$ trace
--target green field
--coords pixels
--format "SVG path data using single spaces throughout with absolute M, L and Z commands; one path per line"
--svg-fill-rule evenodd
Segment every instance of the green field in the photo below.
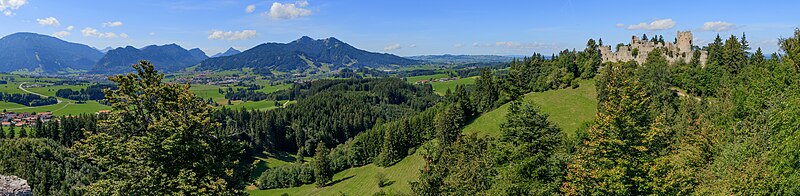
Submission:
M 440 73 L 442 74 L 429 75 L 406 77 L 407 82 L 414 83 L 423 80 L 434 80 L 442 78 L 449 78 L 449 76 L 448 74 Z
M 584 122 L 588 122 L 594 119 L 597 108 L 596 90 L 593 80 L 585 80 L 580 82 L 580 87 L 575 89 L 563 89 L 540 92 L 529 93 L 525 95 L 524 100 L 531 101 L 537 105 L 543 113 L 549 115 L 548 119 L 558 125 L 566 132 L 569 137 L 573 137 L 575 132 Z M 484 114 L 470 122 L 462 131 L 466 133 L 478 133 L 496 136 L 500 134 L 500 126 L 505 120 L 508 109 L 511 104 L 506 104 L 494 110 Z
M 278 101 L 279 105 L 274 105 L 275 101 L 271 100 L 263 100 L 261 101 L 250 101 L 246 102 L 238 101 L 232 101 L 232 105 L 223 105 L 224 107 L 228 107 L 232 109 L 238 109 L 242 108 L 260 110 L 265 110 L 278 108 L 282 106 L 282 104 L 286 102 L 285 100 L 283 101 Z
M 434 90 L 437 94 L 444 95 L 449 88 L 452 92 L 453 89 L 454 91 L 457 85 L 461 85 L 474 84 L 476 79 L 479 76 L 473 76 L 475 77 L 462 78 L 455 80 L 448 81 L 442 82 L 432 82 L 431 84 Z
M 89 101 L 79 105 L 75 100 L 71 100 L 63 98 L 57 98 L 63 102 L 57 104 L 42 106 L 30 107 L 19 104 L 7 102 L 0 102 L 0 108 L 10 111 L 17 112 L 53 112 L 54 115 L 76 115 L 86 113 L 94 113 L 100 110 L 110 109 L 110 106 L 103 105 L 95 101 Z M 27 82 L 30 84 L 45 82 L 53 82 L 59 79 L 49 78 L 38 78 L 34 79 L 15 76 L 15 82 L 0 86 L 0 92 L 13 93 L 26 93 L 18 88 L 20 83 Z M 69 89 L 78 90 L 86 87 L 88 85 L 61 85 L 57 86 L 53 86 L 29 88 L 26 89 L 33 92 L 48 96 L 54 96 L 59 89 Z
M 255 91 L 263 92 L 268 94 L 276 91 L 290 88 L 293 85 L 289 84 L 282 84 L 280 85 L 275 85 L 271 86 L 267 85 L 262 85 L 265 87 L 263 88 Z
M 411 194 L 411 189 L 409 182 L 417 180 L 419 174 L 419 170 L 424 166 L 424 162 L 419 152 L 405 158 L 396 164 L 390 167 L 384 168 L 371 164 L 365 166 L 348 169 L 334 175 L 332 184 L 322 188 L 316 188 L 316 185 L 312 184 L 297 187 L 282 189 L 256 190 L 250 191 L 251 195 L 283 195 L 281 194 L 295 195 L 371 195 L 382 190 L 390 195 L 401 194 Z M 383 172 L 388 180 L 389 185 L 382 188 L 377 186 L 376 174 Z

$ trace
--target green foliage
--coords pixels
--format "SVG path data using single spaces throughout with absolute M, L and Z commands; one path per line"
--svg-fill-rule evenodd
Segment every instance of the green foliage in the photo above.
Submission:
M 249 173 L 239 160 L 244 151 L 239 144 L 216 133 L 217 124 L 210 122 L 211 107 L 191 93 L 188 85 L 166 84 L 162 82 L 163 74 L 158 74 L 153 65 L 145 60 L 133 66 L 137 73 L 110 77 L 117 84 L 120 89 L 104 91 L 114 110 L 107 120 L 102 120 L 96 130 L 92 130 L 86 137 L 74 146 L 83 158 L 98 166 L 102 170 L 99 180 L 93 182 L 86 187 L 87 194 L 182 194 L 225 195 L 242 194 Z
M 491 70 L 487 69 L 481 70 L 481 75 L 476 81 L 475 85 L 475 89 L 472 94 L 472 99 L 476 105 L 475 107 L 477 111 L 482 113 L 490 111 L 495 108 L 495 105 L 500 95 L 499 89 L 497 83 L 494 82 L 494 77 Z
M 662 148 L 660 144 L 670 133 L 662 127 L 664 119 L 659 115 L 653 115 L 653 104 L 662 102 L 652 93 L 659 89 L 642 83 L 642 80 L 636 78 L 634 74 L 635 67 L 613 64 L 604 68 L 603 77 L 598 83 L 599 99 L 600 103 L 595 123 L 588 131 L 588 138 L 575 154 L 573 160 L 569 165 L 565 183 L 561 190 L 569 194 L 595 194 L 630 195 L 645 194 L 650 192 L 644 183 L 649 181 L 641 175 L 647 173 L 651 162 L 654 157 Z
M 800 71 L 800 28 L 795 29 L 793 37 L 782 39 L 779 40 L 780 44 L 780 48 L 785 51 L 785 55 L 783 59 L 785 60 L 787 64 L 792 65 L 795 69 L 795 71 Z
M 331 181 L 333 174 L 330 168 L 328 157 L 327 157 L 329 152 L 324 143 L 321 142 L 317 144 L 314 159 L 311 164 L 314 170 L 314 174 L 315 180 L 317 187 L 322 187 L 326 186 L 329 181 Z
M 565 172 L 564 168 L 566 162 L 555 157 L 556 151 L 562 148 L 563 134 L 559 128 L 547 120 L 547 115 L 540 114 L 538 109 L 534 107 L 532 103 L 521 103 L 516 101 L 511 103 L 506 122 L 501 125 L 502 133 L 497 141 L 494 151 L 495 167 L 498 173 L 492 183 L 491 195 L 555 195 L 559 193 L 558 188 L 561 184 Z
M 411 183 L 412 191 L 417 195 L 465 195 L 483 192 L 487 190 L 491 187 L 492 176 L 494 176 L 494 170 L 491 169 L 492 163 L 490 152 L 492 145 L 491 139 L 471 134 L 459 138 L 451 144 L 439 143 L 440 146 L 435 149 L 429 149 L 428 154 L 423 157 L 427 163 L 421 171 L 419 180 Z
M 82 190 L 84 186 L 97 179 L 99 170 L 94 166 L 83 161 L 79 158 L 77 154 L 70 152 L 56 142 L 48 139 L 18 138 L 20 139 L 0 139 L 0 173 L 7 175 L 14 175 L 27 180 L 35 195 L 83 195 L 88 194 Z
M 463 125 L 465 121 L 464 112 L 456 105 L 450 105 L 444 109 L 441 113 L 436 116 L 435 120 L 436 138 L 440 140 L 441 142 L 446 144 L 455 141 L 460 134 L 460 129 Z
M 306 164 L 290 164 L 272 168 L 270 168 L 262 173 L 260 177 L 256 180 L 259 189 L 266 189 L 285 188 L 294 187 L 315 182 L 315 174 L 314 168 Z

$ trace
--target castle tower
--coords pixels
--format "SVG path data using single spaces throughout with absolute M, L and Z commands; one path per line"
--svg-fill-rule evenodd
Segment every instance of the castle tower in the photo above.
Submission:
M 680 52 L 683 53 L 691 52 L 693 43 L 692 44 L 693 38 L 691 31 L 678 31 L 677 34 L 677 46 Z

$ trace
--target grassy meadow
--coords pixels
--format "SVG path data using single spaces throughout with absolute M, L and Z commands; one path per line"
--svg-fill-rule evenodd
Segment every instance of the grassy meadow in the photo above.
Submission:
M 541 112 L 549 115 L 548 119 L 563 129 L 570 137 L 574 136 L 574 132 L 584 123 L 593 120 L 597 109 L 596 89 L 593 80 L 585 80 L 580 82 L 580 87 L 573 89 L 572 88 L 529 93 L 525 95 L 524 100 L 535 104 L 539 107 Z M 505 120 L 510 103 L 507 103 L 491 111 L 484 114 L 470 122 L 464 127 L 463 132 L 468 133 L 477 133 L 495 136 L 500 135 L 500 126 Z

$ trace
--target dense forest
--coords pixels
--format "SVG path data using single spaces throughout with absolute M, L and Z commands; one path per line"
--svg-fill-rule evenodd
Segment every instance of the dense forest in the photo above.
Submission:
M 265 95 L 267 99 L 297 101 L 285 107 L 267 111 L 215 109 L 189 91 L 187 85 L 164 83 L 163 78 L 148 61 L 133 65 L 138 72 L 109 78 L 120 88 L 104 90 L 105 99 L 114 107 L 111 114 L 61 117 L 59 122 L 38 123 L 32 130 L 0 130 L 0 172 L 27 178 L 38 195 L 184 194 L 245 195 L 244 187 L 251 183 L 261 189 L 294 187 L 312 183 L 319 187 L 330 186 L 334 172 L 370 164 L 386 168 L 419 151 L 424 162 L 418 178 L 410 183 L 414 195 L 624 195 L 795 195 L 800 193 L 799 127 L 800 117 L 800 28 L 792 37 L 779 40 L 781 51 L 768 58 L 758 48 L 752 54 L 745 37 L 718 38 L 703 48 L 709 52 L 708 64 L 700 64 L 696 54 L 690 62 L 669 64 L 660 50 L 651 51 L 645 63 L 627 62 L 601 63 L 597 43 L 590 39 L 583 51 L 566 50 L 548 57 L 538 54 L 513 60 L 504 71 L 483 67 L 457 74 L 479 75 L 474 85 L 458 86 L 441 96 L 434 94 L 431 84 L 414 85 L 395 77 L 332 79 L 298 82 L 290 88 Z M 563 130 L 539 110 L 536 103 L 521 100 L 526 93 L 576 87 L 581 79 L 594 79 L 599 103 L 594 120 L 578 130 Z M 461 133 L 461 129 L 473 119 L 508 103 L 508 112 L 497 136 Z M 253 156 L 265 151 L 297 153 L 298 163 L 269 168 L 254 180 L 251 175 Z M 305 163 L 303 157 L 314 157 Z

